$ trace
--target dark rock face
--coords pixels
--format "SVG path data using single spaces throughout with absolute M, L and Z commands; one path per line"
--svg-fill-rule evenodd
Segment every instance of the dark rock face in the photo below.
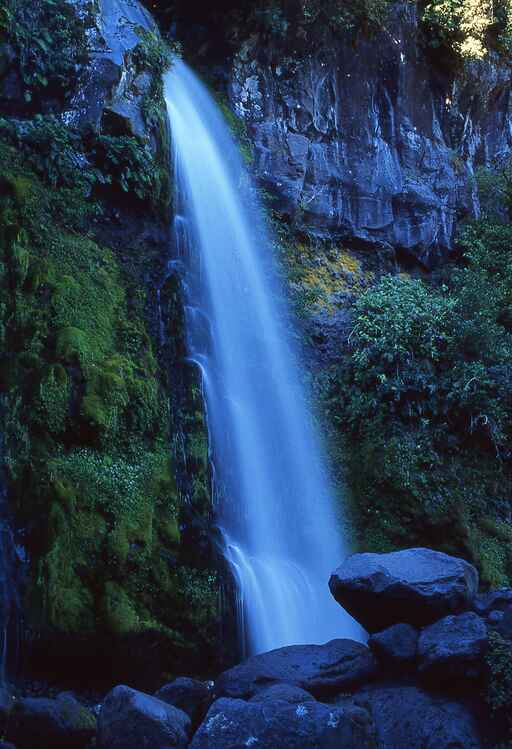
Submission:
M 13 706 L 13 700 L 12 696 L 8 690 L 4 687 L 0 687 L 0 730 L 3 734 L 11 711 Z
M 388 665 L 405 666 L 410 666 L 416 657 L 418 644 L 419 633 L 415 628 L 407 624 L 397 624 L 371 636 L 368 643 L 370 648 L 378 658 Z
M 142 40 L 137 30 L 157 32 L 157 26 L 151 15 L 138 0 L 100 0 L 96 11 L 88 20 L 88 35 L 89 47 L 88 60 L 82 69 L 76 93 L 63 117 L 67 123 L 79 126 L 86 124 L 91 125 L 96 129 L 119 134 L 147 136 L 147 128 L 142 115 L 142 103 L 151 83 L 151 77 L 147 74 L 138 74 L 130 63 L 130 51 Z M 87 6 L 86 0 L 78 0 L 78 9 Z
M 215 691 L 217 696 L 247 699 L 273 684 L 284 683 L 299 687 L 309 692 L 318 698 L 324 698 L 370 680 L 377 671 L 376 661 L 368 648 L 361 644 L 350 640 L 333 640 L 324 645 L 302 645 L 285 647 L 251 657 L 241 664 L 223 673 L 216 682 Z
M 282 43 L 252 36 L 241 48 L 235 60 L 231 78 L 231 98 L 235 111 L 246 120 L 254 142 L 256 173 L 261 182 L 279 198 L 279 206 L 308 231 L 323 236 L 348 238 L 360 244 L 397 246 L 429 267 L 450 250 L 458 215 L 479 212 L 472 175 L 474 163 L 510 155 L 512 144 L 509 126 L 510 75 L 505 66 L 492 61 L 468 64 L 462 75 L 435 69 L 424 53 L 418 34 L 418 11 L 415 3 L 397 3 L 386 30 L 372 39 L 359 37 L 355 45 L 347 38 L 317 41 L 309 37 L 305 52 L 285 50 Z
M 181 710 L 189 716 L 193 724 L 197 725 L 203 718 L 211 698 L 211 691 L 205 682 L 185 677 L 181 677 L 164 686 L 155 693 L 156 698 Z
M 37 698 L 27 698 L 18 700 L 14 706 L 8 726 L 7 738 L 13 741 L 19 749 L 31 749 L 35 746 L 45 746 L 66 749 L 81 749 L 85 747 L 96 732 L 96 719 L 93 713 L 81 705 L 70 693 L 63 693 L 55 699 Z
M 329 584 L 332 593 L 336 600 L 368 630 L 373 633 L 397 623 L 403 622 L 416 626 L 427 625 L 448 614 L 460 612 L 468 607 L 478 588 L 478 574 L 475 568 L 463 560 L 430 549 L 416 548 L 385 554 L 365 553 L 352 555 L 332 575 Z
M 483 620 L 473 612 L 468 612 L 457 616 L 449 616 L 424 629 L 420 634 L 418 645 L 419 670 L 422 675 L 441 683 L 472 679 L 478 678 L 482 673 L 488 637 L 487 628 Z
M 379 749 L 480 749 L 482 745 L 474 718 L 469 710 L 462 704 L 450 699 L 435 697 L 415 687 L 409 686 L 396 686 L 382 687 L 368 688 L 358 692 L 357 701 L 368 709 L 375 723 L 377 735 L 377 745 Z
M 114 688 L 107 696 L 102 706 L 98 722 L 98 746 L 102 749 L 139 749 L 146 746 L 152 749 L 184 749 L 188 744 L 188 736 L 190 728 L 190 719 L 184 712 L 155 698 L 122 685 Z
M 367 711 L 354 705 L 340 708 L 315 702 L 307 702 L 296 705 L 289 704 L 283 701 L 274 701 L 262 703 L 248 703 L 241 700 L 224 698 L 216 701 L 211 707 L 205 720 L 195 735 L 190 749 L 244 749 L 251 746 L 260 749 L 330 749 L 371 749 L 374 745 L 374 727 Z

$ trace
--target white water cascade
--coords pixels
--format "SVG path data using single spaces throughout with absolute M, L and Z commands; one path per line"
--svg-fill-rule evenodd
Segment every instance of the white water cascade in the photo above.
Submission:
M 250 654 L 289 644 L 320 643 L 336 637 L 361 638 L 358 626 L 333 600 L 328 589 L 329 574 L 347 555 L 340 518 L 336 515 L 317 435 L 301 381 L 301 364 L 293 350 L 288 329 L 290 318 L 273 266 L 273 244 L 227 124 L 206 88 L 183 62 L 177 60 L 164 81 L 174 151 L 173 156 L 178 196 L 174 231 L 176 262 L 182 267 L 186 299 L 186 319 L 190 358 L 200 367 L 207 410 L 217 498 L 217 516 L 225 545 L 224 552 L 237 582 L 239 598 L 239 624 Z

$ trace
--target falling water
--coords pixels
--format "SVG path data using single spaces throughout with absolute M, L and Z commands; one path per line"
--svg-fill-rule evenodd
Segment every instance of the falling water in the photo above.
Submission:
M 340 521 L 336 516 L 317 436 L 300 380 L 301 365 L 292 350 L 287 324 L 290 319 L 272 264 L 273 245 L 228 127 L 207 90 L 185 64 L 179 60 L 164 80 L 174 149 L 178 210 L 174 223 L 176 254 L 183 261 L 189 355 L 201 370 L 216 478 L 217 512 L 225 546 L 224 552 L 236 579 L 239 595 L 239 621 L 249 652 L 259 652 L 288 644 L 317 643 L 341 636 L 359 637 L 357 625 L 331 598 L 327 585 L 330 572 L 346 555 Z

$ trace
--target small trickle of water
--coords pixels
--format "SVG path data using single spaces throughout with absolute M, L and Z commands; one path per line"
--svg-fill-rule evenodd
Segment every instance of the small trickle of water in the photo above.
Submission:
M 185 64 L 177 61 L 164 82 L 173 143 L 179 215 L 174 220 L 175 252 L 186 268 L 186 317 L 190 357 L 202 371 L 213 460 L 216 467 L 217 514 L 225 542 L 225 554 L 238 585 L 239 624 L 250 653 L 290 644 L 323 642 L 339 636 L 361 637 L 357 624 L 333 601 L 328 589 L 329 573 L 349 553 L 344 541 L 342 516 L 336 513 L 318 439 L 300 379 L 301 365 L 292 347 L 286 325 L 290 318 L 273 267 L 273 246 L 228 127 L 207 90 Z

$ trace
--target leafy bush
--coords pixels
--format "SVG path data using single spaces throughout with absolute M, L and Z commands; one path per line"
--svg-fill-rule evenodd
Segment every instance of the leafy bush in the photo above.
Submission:
M 436 546 L 465 553 L 479 563 L 486 583 L 507 581 L 512 571 L 512 557 L 505 546 L 503 555 L 494 552 L 494 529 L 481 523 L 484 517 L 506 519 L 511 482 L 510 461 L 512 450 L 512 323 L 509 312 L 512 292 L 512 227 L 481 222 L 467 226 L 460 240 L 465 251 L 462 265 L 452 271 L 449 284 L 438 287 L 405 277 L 386 277 L 359 298 L 354 307 L 354 326 L 350 338 L 350 353 L 341 378 L 334 377 L 333 390 L 339 423 L 349 437 L 353 482 L 359 505 L 365 508 L 362 517 L 364 543 L 372 545 L 371 538 L 383 534 L 390 546 L 431 540 Z
M 434 48 L 445 47 L 464 58 L 483 58 L 491 47 L 496 47 L 504 52 L 509 52 L 512 38 L 512 20 L 508 0 L 438 0 L 431 0 L 426 4 L 423 16 L 423 22 L 428 35 L 429 44 Z
M 13 48 L 24 86 L 24 97 L 27 102 L 37 99 L 41 100 L 50 96 L 65 97 L 76 76 L 77 67 L 83 59 L 86 52 L 86 42 L 85 25 L 83 19 L 79 18 L 73 5 L 65 0 L 43 0 L 33 3 L 27 3 L 20 0 L 6 0 L 0 14 L 0 32 L 9 45 Z
M 489 675 L 486 693 L 486 699 L 495 717 L 504 720 L 510 741 L 512 738 L 512 645 L 495 632 L 491 632 L 489 639 L 489 648 L 486 659 L 489 670 Z

